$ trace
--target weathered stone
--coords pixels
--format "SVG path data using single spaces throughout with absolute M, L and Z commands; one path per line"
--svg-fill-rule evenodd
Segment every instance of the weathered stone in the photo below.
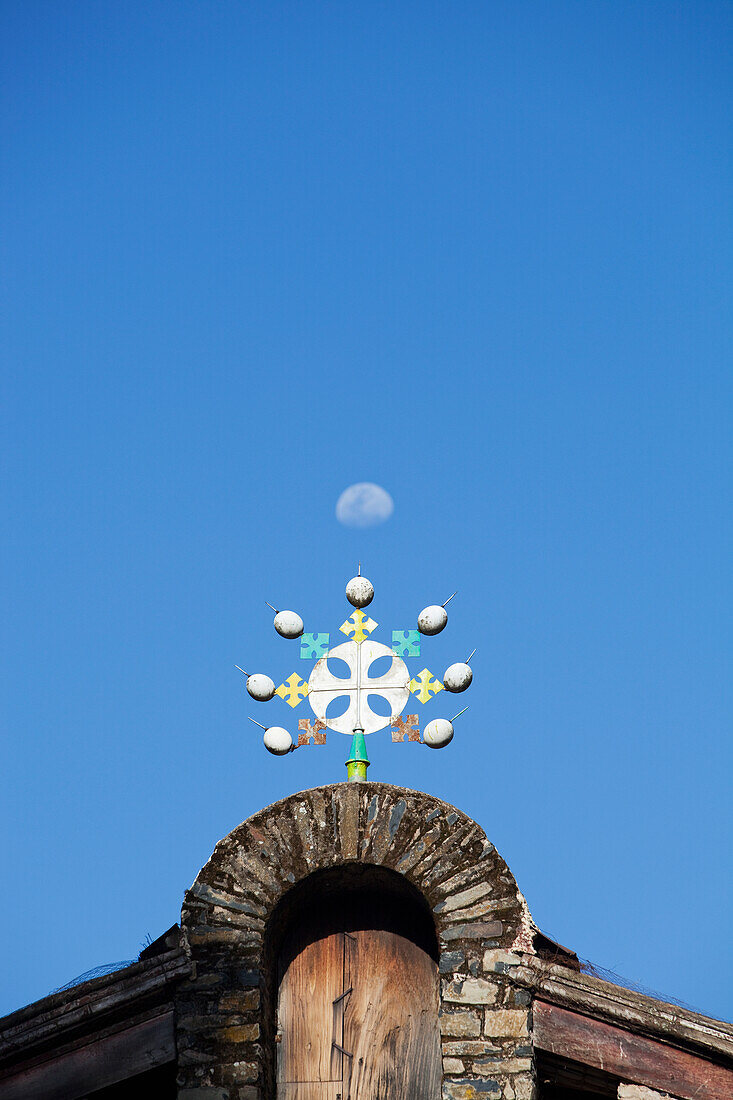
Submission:
M 436 887 L 440 893 L 446 896 L 454 891 L 471 884 L 488 880 L 490 876 L 490 868 L 485 864 L 480 865 L 474 864 L 454 874 L 450 874 L 450 869 L 444 865 L 434 867 L 425 877 L 427 883 L 431 883 L 436 879 Z M 449 876 L 441 879 L 441 871 Z
M 245 912 L 232 913 L 223 907 L 216 905 L 210 910 L 209 923 L 235 928 L 252 930 L 261 932 L 264 931 L 265 923 L 260 917 L 243 913 Z
M 501 936 L 503 931 L 503 925 L 501 921 L 493 921 L 491 922 L 479 922 L 449 926 L 441 932 L 441 938 L 446 942 L 455 940 L 466 939 L 481 940 Z
M 496 1053 L 501 1053 L 500 1048 L 494 1046 L 484 1039 L 482 1040 L 443 1041 L 442 1048 L 444 1056 L 466 1056 L 470 1057 L 487 1056 Z
M 230 992 L 224 994 L 219 1001 L 219 1007 L 223 1011 L 245 1012 L 249 1010 L 255 1010 L 259 1008 L 260 1000 L 260 994 L 259 989 L 238 990 Z
M 239 1014 L 231 1015 L 232 1014 L 202 1013 L 193 1011 L 188 1013 L 180 1013 L 177 1020 L 177 1027 L 184 1032 L 213 1032 L 222 1027 L 240 1023 Z
M 259 1024 L 255 1024 L 227 1027 L 221 1029 L 221 1035 L 225 1042 L 237 1043 L 250 1042 L 259 1038 L 260 1031 Z
M 252 930 L 241 930 L 236 928 L 210 927 L 205 927 L 189 932 L 188 938 L 191 946 L 204 945 L 208 946 L 219 943 L 234 946 L 242 944 L 262 944 L 262 934 Z
M 491 892 L 491 884 L 484 880 L 476 885 L 452 895 L 432 908 L 435 913 L 447 913 L 453 910 L 464 908 L 479 899 L 485 896 Z
M 452 951 L 441 954 L 439 961 L 439 969 L 440 973 L 449 973 L 457 971 L 461 965 L 465 962 L 465 954 L 461 951 Z
M 440 1030 L 442 1035 L 447 1036 L 466 1037 L 479 1036 L 481 1032 L 481 1019 L 478 1012 L 462 1011 L 442 1011 L 440 1018 Z
M 494 1004 L 497 998 L 498 988 L 495 983 L 482 978 L 465 977 L 441 982 L 443 1000 L 450 1002 L 468 1004 Z
M 450 1057 L 443 1057 L 443 1072 L 448 1075 L 464 1074 L 464 1064 L 461 1059 Z
M 261 918 L 265 916 L 265 910 L 263 906 L 248 899 L 239 899 L 212 889 L 207 883 L 197 882 L 186 895 L 190 905 L 190 897 L 196 897 L 215 905 Z
M 212 1060 L 212 1054 L 189 1048 L 182 1047 L 179 1043 L 178 1060 L 179 1067 L 198 1066 L 211 1064 Z
M 507 991 L 506 1002 L 507 1005 L 528 1006 L 531 1002 L 532 997 L 529 990 L 521 989 L 510 989 Z
M 483 918 L 494 914 L 495 910 L 495 906 L 491 897 L 487 897 L 474 905 L 464 908 L 458 909 L 449 914 L 445 914 L 446 919 L 455 922 L 467 922 L 479 918 Z
M 238 984 L 243 987 L 256 987 L 260 985 L 261 979 L 261 973 L 259 969 L 240 968 L 235 973 L 235 977 Z
M 521 960 L 518 955 L 508 951 L 493 949 L 484 952 L 483 961 L 483 967 L 485 971 L 500 973 L 507 973 L 511 968 L 520 964 Z
M 517 1073 L 532 1072 L 532 1059 L 503 1058 L 499 1055 L 489 1058 L 479 1059 L 473 1062 L 473 1071 L 479 1074 L 492 1076 L 500 1073 L 504 1075 Z
M 536 1093 L 534 1080 L 531 1075 L 527 1074 L 515 1077 L 512 1080 L 516 1100 L 534 1100 Z
M 443 1094 L 444 1100 L 477 1100 L 477 1098 L 492 1094 L 499 1095 L 502 1089 L 496 1080 L 486 1079 L 465 1079 L 461 1081 L 446 1081 L 443 1085 Z
M 358 850 L 358 790 L 348 785 L 338 790 L 333 796 L 334 802 L 339 808 L 339 817 L 342 853 L 345 860 L 356 860 Z
M 490 1037 L 522 1037 L 528 1035 L 528 1030 L 527 1026 L 528 1014 L 525 1009 L 494 1009 L 486 1012 L 484 1023 L 484 1034 Z
M 203 974 L 194 978 L 186 980 L 179 988 L 184 989 L 192 989 L 196 990 L 212 988 L 222 983 L 223 979 L 223 975 L 219 973 L 210 973 L 208 974 Z
M 258 1079 L 259 1071 L 259 1067 L 257 1063 L 252 1061 L 237 1061 L 228 1065 L 224 1069 L 224 1079 L 227 1083 L 242 1084 L 254 1084 Z

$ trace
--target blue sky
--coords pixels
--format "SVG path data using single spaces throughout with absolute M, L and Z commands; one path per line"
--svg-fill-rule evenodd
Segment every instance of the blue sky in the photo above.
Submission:
M 440 752 L 370 737 L 371 776 L 435 793 L 476 817 L 511 866 L 539 926 L 584 957 L 711 1014 L 730 1018 L 731 780 L 731 39 L 733 11 L 727 2 L 407 3 L 24 3 L 3 5 L 2 52 L 3 641 L 2 834 L 8 914 L 0 1012 L 8 1012 L 99 964 L 130 958 L 178 918 L 183 894 L 219 838 L 258 808 L 297 789 L 343 778 L 347 738 L 272 759 L 247 715 L 295 727 L 302 710 L 250 703 L 235 663 L 282 678 L 298 668 L 297 646 L 276 637 L 264 600 L 301 611 L 308 629 L 336 632 L 349 610 L 342 592 L 360 557 L 377 593 L 370 611 L 383 632 L 414 626 L 419 609 L 458 590 L 445 633 L 424 643 L 425 664 L 438 671 L 476 647 L 475 678 L 452 745 Z M 358 480 L 384 485 L 396 506 L 385 524 L 360 531 L 336 523 L 338 494 Z M 422 719 L 448 715 L 441 695 L 421 710 Z

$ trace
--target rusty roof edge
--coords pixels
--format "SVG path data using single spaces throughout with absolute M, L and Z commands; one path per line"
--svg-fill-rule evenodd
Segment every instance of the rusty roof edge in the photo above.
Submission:
M 183 949 L 177 947 L 171 950 L 122 969 L 48 996 L 19 1009 L 0 1020 L 0 1060 L 37 1045 L 52 1037 L 55 1043 L 61 1042 L 59 1035 L 76 1028 L 93 1030 L 99 1019 L 163 992 L 167 986 L 191 975 L 191 961 Z
M 697 1053 L 714 1054 L 727 1062 L 733 1059 L 733 1024 L 712 1018 L 563 966 L 534 956 L 523 955 L 521 964 L 511 974 L 511 979 L 544 1000 L 591 1017 L 603 1019 L 632 1031 L 639 1031 Z

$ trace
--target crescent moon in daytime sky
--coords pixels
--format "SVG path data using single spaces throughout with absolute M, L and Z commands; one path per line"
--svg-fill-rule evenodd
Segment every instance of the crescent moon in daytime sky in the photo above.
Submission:
M 383 523 L 392 515 L 394 508 L 392 497 L 385 489 L 375 483 L 361 482 L 352 485 L 342 492 L 336 504 L 336 516 L 339 522 L 346 526 L 363 528 Z

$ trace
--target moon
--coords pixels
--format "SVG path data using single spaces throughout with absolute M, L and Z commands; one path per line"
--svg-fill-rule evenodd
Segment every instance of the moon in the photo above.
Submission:
M 384 488 L 372 482 L 362 482 L 351 485 L 341 493 L 336 505 L 336 517 L 339 522 L 348 527 L 365 528 L 383 523 L 392 515 L 394 508 L 392 497 Z

